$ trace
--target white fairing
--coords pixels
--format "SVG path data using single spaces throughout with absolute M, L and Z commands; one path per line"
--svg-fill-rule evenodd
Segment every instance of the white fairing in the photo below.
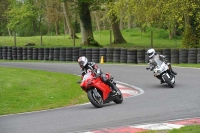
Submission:
M 156 76 L 160 75 L 160 74 L 168 69 L 168 66 L 164 63 L 162 63 L 162 64 L 158 66 L 158 65 L 155 67 L 153 71 L 154 71 L 154 76 Z
M 154 71 L 153 69 L 154 75 L 155 76 L 161 75 L 160 74 L 168 69 L 168 67 L 164 62 L 160 60 L 158 56 L 156 56 L 151 60 L 154 62 L 152 62 L 155 66 Z
M 159 78 L 161 81 L 161 83 L 166 83 L 172 88 L 174 87 L 175 81 L 175 77 L 171 75 L 169 75 L 168 70 L 169 68 L 167 64 L 159 58 L 159 55 L 155 55 L 151 60 L 148 60 L 151 62 L 149 62 L 151 70 L 153 69 L 153 74 L 154 76 Z M 162 80 L 160 79 L 161 77 L 162 79 Z

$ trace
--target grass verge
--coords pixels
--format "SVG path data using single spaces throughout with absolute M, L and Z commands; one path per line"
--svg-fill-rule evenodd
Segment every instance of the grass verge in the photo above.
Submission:
M 185 67 L 199 68 L 200 68 L 200 64 L 172 64 L 172 66 Z
M 182 127 L 179 129 L 165 130 L 153 130 L 142 132 L 143 133 L 200 133 L 200 125 L 189 125 L 191 126 L 186 126 Z
M 22 112 L 26 112 L 40 110 L 56 108 L 60 107 L 73 105 L 88 102 L 85 92 L 81 90 L 80 86 L 75 82 L 81 79 L 80 77 L 73 75 L 55 72 L 51 72 L 39 70 L 35 70 L 18 68 L 12 68 L 0 67 L 0 76 L 1 74 L 0 83 L 0 115 L 13 114 Z

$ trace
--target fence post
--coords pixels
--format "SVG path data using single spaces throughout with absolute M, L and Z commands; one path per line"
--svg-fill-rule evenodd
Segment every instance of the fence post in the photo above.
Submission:
M 43 38 L 42 32 L 40 29 L 40 46 L 42 46 L 43 39 L 42 36 Z
M 110 30 L 110 47 L 112 44 L 112 30 Z
M 14 30 L 14 45 L 16 48 L 16 30 Z
M 153 31 L 151 31 L 151 48 L 153 48 Z

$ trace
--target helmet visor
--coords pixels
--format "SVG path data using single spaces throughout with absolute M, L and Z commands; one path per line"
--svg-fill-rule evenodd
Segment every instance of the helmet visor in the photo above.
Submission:
M 154 53 L 150 52 L 152 53 L 147 53 L 148 56 L 150 56 Z
M 80 61 L 78 62 L 80 67 L 83 67 L 84 63 L 84 61 Z

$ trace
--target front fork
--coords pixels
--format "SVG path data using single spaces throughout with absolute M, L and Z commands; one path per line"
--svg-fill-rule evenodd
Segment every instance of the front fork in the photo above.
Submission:
M 168 71 L 167 73 L 164 74 L 168 76 L 167 77 L 172 81 L 170 82 L 174 83 L 175 79 L 173 75 L 169 75 Z M 165 81 L 165 80 L 162 75 L 162 80 Z
M 93 96 L 94 100 L 98 103 L 100 104 L 102 100 L 102 98 L 100 94 L 99 93 L 95 87 L 93 90 L 92 88 Z
M 95 88 L 92 90 L 96 98 L 97 96 L 98 98 L 102 96 L 100 95 L 96 88 Z

